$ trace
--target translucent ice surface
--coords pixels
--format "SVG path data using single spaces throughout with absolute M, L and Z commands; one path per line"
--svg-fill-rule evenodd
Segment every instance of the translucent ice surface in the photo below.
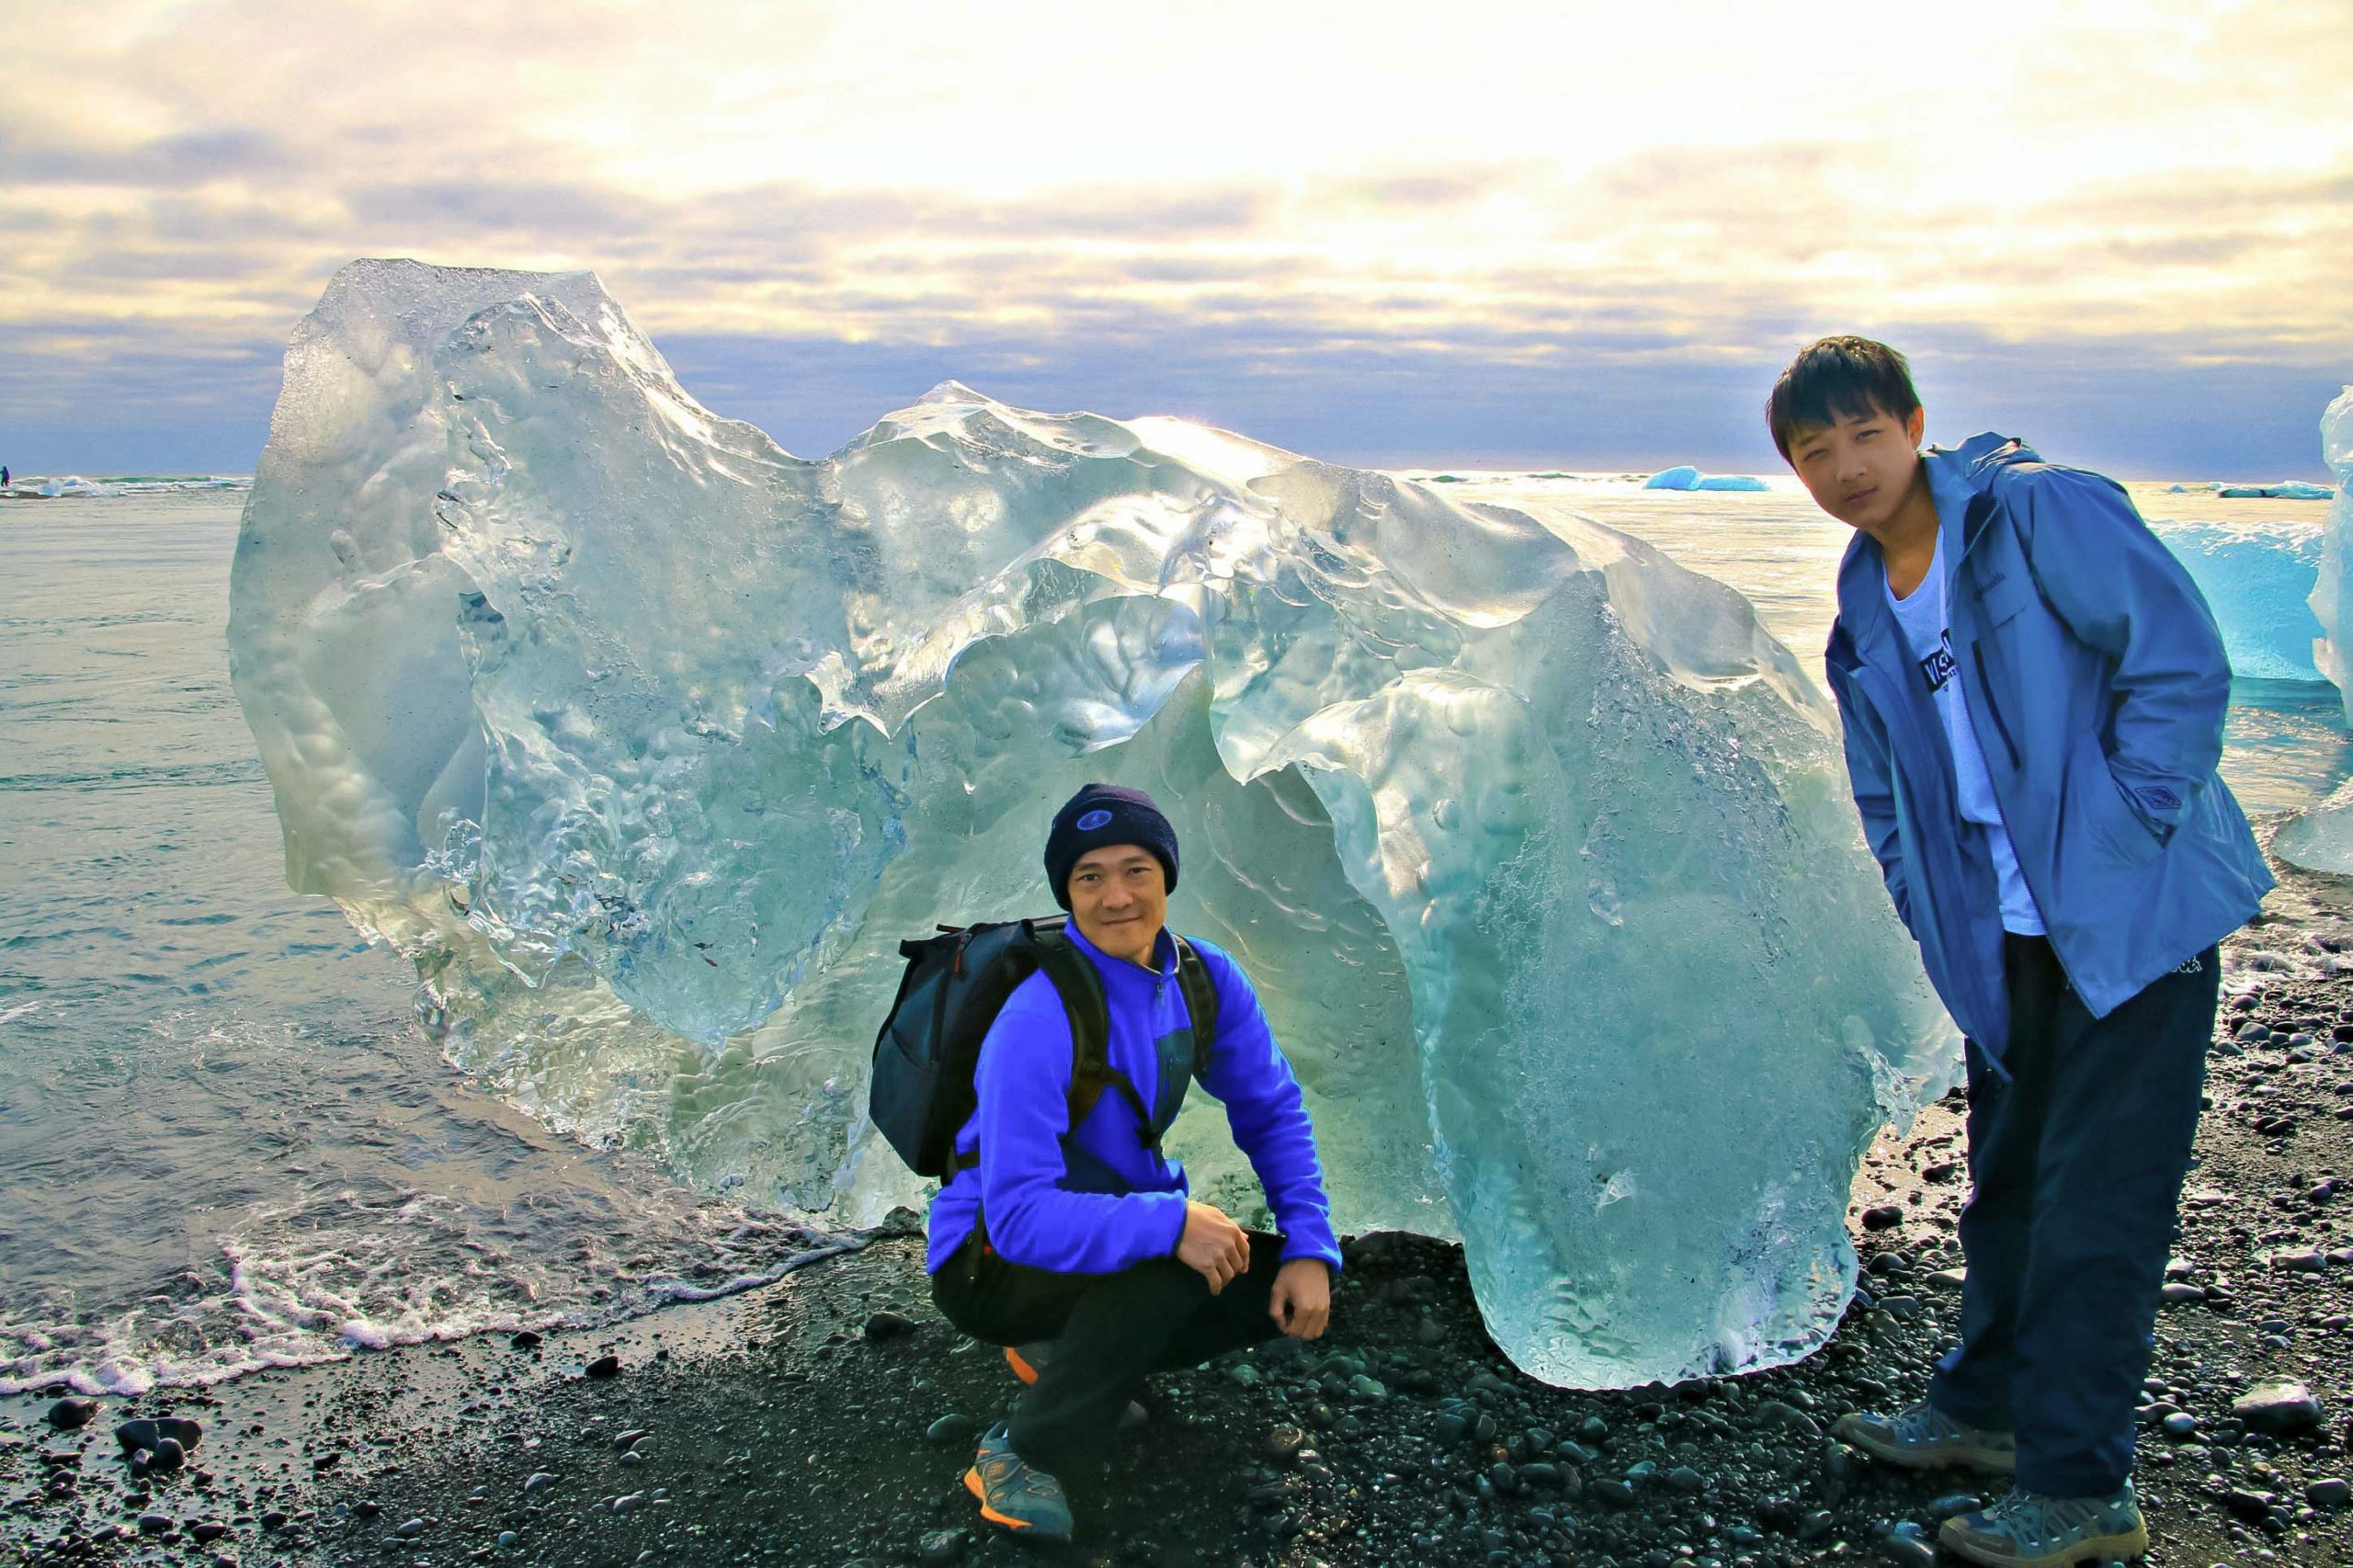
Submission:
M 1827 709 L 1738 595 L 1599 525 L 1470 503 L 1179 421 L 1029 414 L 947 383 L 818 462 L 699 407 L 594 279 L 360 262 L 342 271 L 297 333 L 236 557 L 231 634 L 236 687 L 278 795 L 291 879 L 415 957 L 451 1059 L 553 1123 L 649 1150 L 693 1182 L 857 1223 L 922 1194 L 861 1120 L 866 1058 L 908 933 L 1050 907 L 1038 859 L 1051 810 L 1090 777 L 1145 786 L 1170 810 L 1187 851 L 1174 922 L 1231 948 L 1253 974 L 1309 1095 L 1341 1225 L 1460 1235 L 1490 1331 L 1521 1366 L 1552 1381 L 1604 1386 L 1774 1365 L 1822 1342 L 1853 1285 L 1843 1210 L 1860 1149 L 1951 1073 L 1953 1041 L 1859 840 Z M 1199 1191 L 1248 1211 L 1255 1186 L 1199 1096 L 1175 1134 Z
M 2353 612 L 2353 386 L 2348 386 L 2327 408 L 2320 424 L 2324 455 L 2336 479 L 2336 496 L 2328 510 L 2317 581 L 2309 601 L 2323 634 L 2313 649 L 2316 665 L 2336 686 L 2353 720 L 2353 626 L 2347 619 Z M 2272 844 L 2276 854 L 2309 869 L 2353 875 L 2353 780 L 2348 780 L 2326 801 L 2281 826 Z

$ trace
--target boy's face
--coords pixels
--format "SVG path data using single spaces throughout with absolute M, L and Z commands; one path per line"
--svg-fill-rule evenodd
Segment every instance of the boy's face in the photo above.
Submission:
M 1866 414 L 1841 416 L 1832 426 L 1802 427 L 1791 438 L 1789 461 L 1822 511 L 1863 531 L 1876 533 L 1905 505 L 1919 473 L 1919 447 L 1925 426 L 1925 411 L 1915 409 L 1906 420 L 1877 408 Z

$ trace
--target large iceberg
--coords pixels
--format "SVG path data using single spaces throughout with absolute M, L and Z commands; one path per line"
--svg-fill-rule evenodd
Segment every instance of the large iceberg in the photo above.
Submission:
M 1825 706 L 1738 595 L 1597 524 L 1539 521 L 1173 419 L 1035 415 L 949 383 L 818 461 L 697 405 L 594 278 L 364 262 L 344 268 L 298 331 L 236 553 L 230 631 L 235 685 L 278 795 L 291 879 L 415 957 L 449 1058 L 556 1125 L 654 1151 L 689 1182 L 856 1223 L 923 1196 L 862 1119 L 867 1059 L 907 934 L 1050 907 L 1037 860 L 1051 810 L 1090 777 L 1143 785 L 1168 805 L 1187 850 L 1174 921 L 1232 949 L 1256 978 L 1309 1095 L 1341 1225 L 1459 1236 L 1491 1333 L 1522 1368 L 1555 1382 L 1598 1386 L 1760 1368 L 1803 1355 L 1834 1327 L 1854 1280 L 1844 1215 L 1855 1163 L 1876 1129 L 1949 1080 L 1955 1043 L 1860 843 Z M 1199 1096 L 1173 1135 L 1198 1191 L 1248 1213 L 1256 1187 Z

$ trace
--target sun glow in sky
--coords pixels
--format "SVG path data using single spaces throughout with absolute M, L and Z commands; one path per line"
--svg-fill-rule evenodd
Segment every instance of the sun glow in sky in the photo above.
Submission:
M 358 255 L 598 272 L 707 403 L 817 453 L 948 376 L 1036 406 L 1189 414 L 1332 459 L 1392 463 L 1764 467 L 1774 460 L 1756 409 L 1788 354 L 1820 331 L 1870 331 L 1914 353 L 1937 437 L 1996 425 L 2063 455 L 2153 477 L 2314 472 L 2318 410 L 2353 371 L 2353 6 L 2319 3 L 1626 4 L 197 4 L 183 0 L 19 0 L 0 123 L 0 459 L 25 470 L 252 466 L 285 336 L 338 265 Z

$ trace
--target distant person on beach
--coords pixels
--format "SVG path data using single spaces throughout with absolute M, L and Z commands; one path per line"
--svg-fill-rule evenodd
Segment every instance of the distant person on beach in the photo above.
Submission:
M 2217 774 L 2232 676 L 2212 615 L 2190 578 L 2110 480 L 2046 462 L 2018 440 L 1981 434 L 1953 451 L 1921 448 L 1925 416 L 1903 355 L 1869 339 L 1832 336 L 1807 347 L 1779 377 L 1767 405 L 1772 437 L 1818 506 L 1857 530 L 1843 561 L 1825 666 L 1841 711 L 1852 791 L 1898 913 L 1918 941 L 1928 976 L 1966 1036 L 1970 1196 L 1959 1226 L 1967 1263 L 1959 1346 L 1941 1359 L 1924 1402 L 1898 1414 L 1842 1416 L 1837 1436 L 1891 1464 L 2015 1472 L 2004 1499 L 1944 1523 L 1939 1544 L 1967 1561 L 2012 1568 L 2049 1568 L 2147 1551 L 2148 1536 L 2131 1482 L 2141 1386 L 2197 1120 L 2220 980 L 2217 942 L 2253 916 L 2272 881 L 2238 805 Z
M 1314 1142 L 1299 1087 L 1241 967 L 1212 945 L 1189 938 L 1190 959 L 1165 926 L 1167 895 L 1177 886 L 1178 847 L 1173 826 L 1142 790 L 1097 784 L 1082 789 L 1055 815 L 1043 855 L 1049 885 L 1069 915 L 1067 940 L 1099 976 L 1108 1016 L 1108 1086 L 1073 1124 L 1074 1031 L 1063 996 L 1042 971 L 1013 990 L 985 1037 L 973 1077 L 978 1108 L 956 1136 L 953 1174 L 931 1204 L 927 1260 L 936 1304 L 963 1332 L 1005 1347 L 1011 1370 L 1027 1385 L 1009 1418 L 983 1436 L 967 1482 L 985 1518 L 1031 1539 L 1067 1539 L 1073 1525 L 1061 1477 L 1108 1454 L 1113 1434 L 1150 1373 L 1188 1366 L 1281 1334 L 1312 1340 L 1324 1331 L 1339 1256 Z M 1222 1104 L 1234 1142 L 1256 1172 L 1280 1234 L 1246 1231 L 1215 1206 L 1189 1199 L 1183 1168 L 1162 1155 L 1157 1136 L 1198 1064 L 1201 1085 Z M 1214 983 L 1213 1006 L 1189 1005 L 1180 961 L 1201 966 L 1189 984 Z M 1207 1051 L 1197 1051 L 1192 1021 L 1200 1010 L 1214 1014 Z

